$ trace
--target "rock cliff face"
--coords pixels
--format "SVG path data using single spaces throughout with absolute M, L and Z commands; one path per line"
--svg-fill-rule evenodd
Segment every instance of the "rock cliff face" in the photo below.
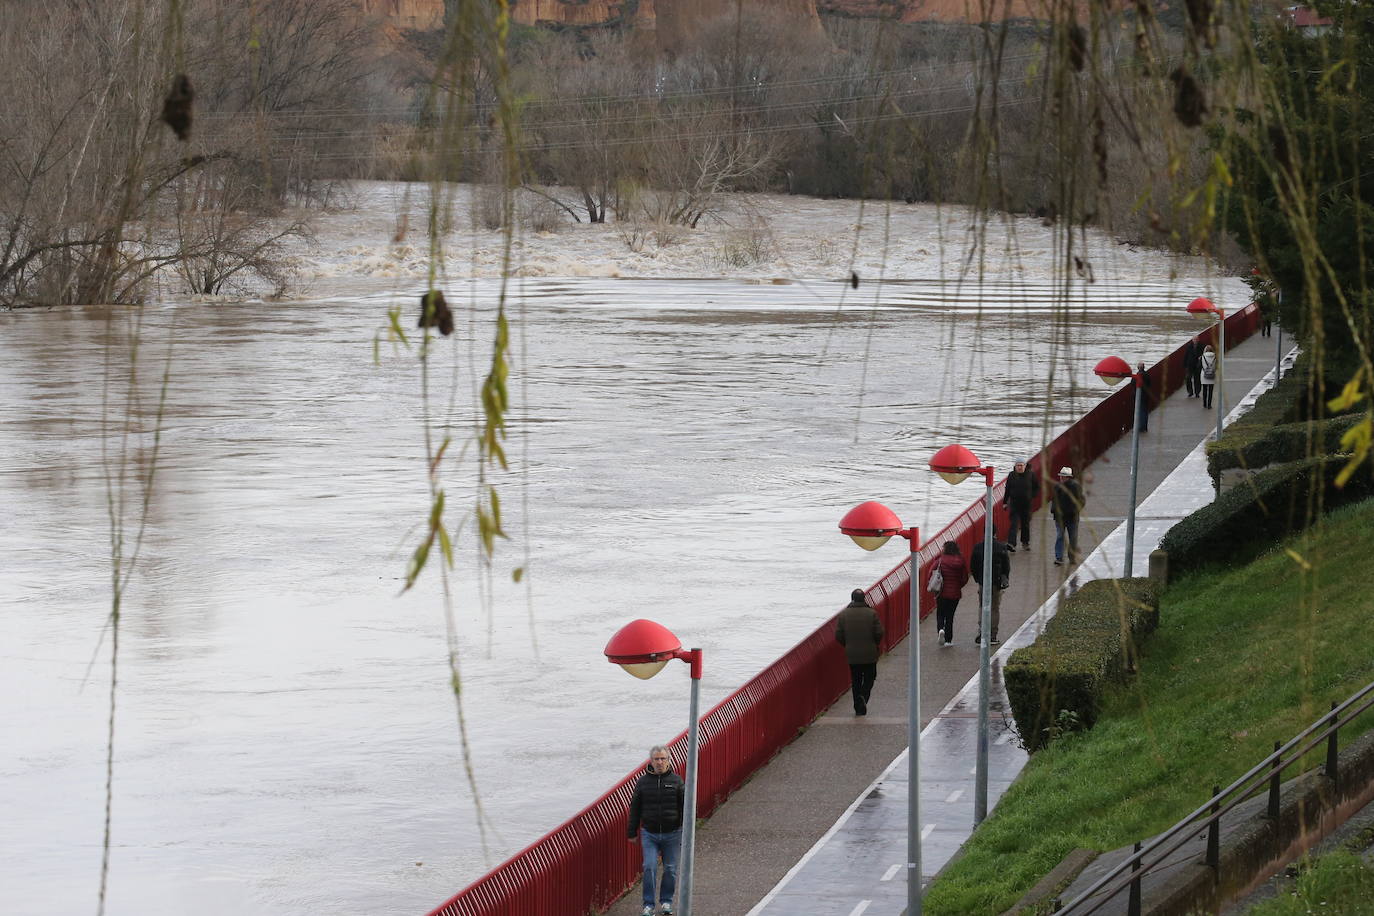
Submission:
M 443 11 L 443 0 L 360 0 L 364 14 L 369 17 L 380 19 L 391 29 L 409 29 L 424 30 L 436 28 L 442 23 Z
M 619 22 L 645 32 L 656 32 L 659 48 L 670 51 L 680 47 L 686 37 L 703 24 L 741 9 L 773 12 L 793 18 L 820 32 L 819 12 L 862 18 L 896 19 L 905 22 L 935 21 L 974 22 L 1007 18 L 1034 18 L 1042 5 L 1026 0 L 510 0 L 511 17 L 520 24 L 574 27 L 595 26 Z M 359 0 L 367 14 L 383 19 L 393 29 L 430 29 L 440 27 L 443 17 L 443 0 Z
M 858 18 L 872 18 L 893 19 L 905 22 L 982 22 L 1026 18 L 1044 18 L 1048 6 L 1041 0 L 1034 2 L 1027 0 L 815 0 L 816 7 L 823 12 Z
M 613 22 L 623 22 L 637 28 L 654 29 L 656 0 L 513 0 L 511 7 L 512 16 L 518 22 L 529 25 L 593 26 Z
M 617 22 L 625 22 L 637 28 L 654 28 L 654 0 L 509 0 L 513 20 L 523 25 L 594 26 Z M 382 19 L 388 27 L 398 29 L 434 29 L 443 24 L 444 0 L 360 0 L 365 14 Z

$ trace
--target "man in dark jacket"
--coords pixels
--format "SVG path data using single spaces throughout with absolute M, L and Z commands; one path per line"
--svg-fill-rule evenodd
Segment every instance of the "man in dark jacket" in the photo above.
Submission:
M 1040 491 L 1040 482 L 1037 475 L 1028 469 L 1026 460 L 1017 460 L 1013 470 L 1006 478 L 1003 503 L 1009 511 L 1010 527 L 1006 546 L 1007 550 L 1014 552 L 1018 529 L 1023 548 L 1029 549 L 1030 521 L 1033 503 Z
M 681 832 L 685 799 L 685 785 L 681 777 L 673 771 L 671 757 L 664 746 L 655 746 L 651 749 L 648 767 L 637 783 L 630 806 L 627 833 L 630 840 L 639 834 L 643 856 L 643 915 L 649 916 L 655 912 L 658 861 L 661 855 L 663 866 L 662 884 L 657 897 L 661 902 L 660 913 L 671 914 L 676 885 L 676 872 L 681 843 Z
M 884 634 L 884 628 L 878 614 L 868 603 L 863 589 L 854 589 L 851 595 L 851 602 L 838 614 L 835 632 L 836 641 L 844 647 L 851 674 L 853 707 L 857 716 L 866 716 L 868 702 L 875 679 L 880 644 Z
M 1077 560 L 1077 538 L 1079 519 L 1084 502 L 1084 496 L 1082 488 L 1074 478 L 1072 468 L 1065 466 L 1059 472 L 1060 480 L 1055 485 L 1052 497 L 1052 513 L 1056 526 L 1055 558 L 1054 565 L 1059 566 L 1064 565 L 1067 551 L 1067 558 L 1070 565 Z
M 985 549 L 985 541 L 975 545 L 970 555 L 971 574 L 979 586 L 979 627 L 978 634 L 975 638 L 975 644 L 981 644 L 982 636 L 981 610 L 983 599 L 983 589 L 991 586 L 990 645 L 997 645 L 1000 641 L 998 636 L 1000 613 L 1000 597 L 1002 590 L 1008 586 L 1011 565 L 1007 546 L 997 536 L 994 528 L 992 552 L 992 581 L 988 587 L 984 585 L 983 576 Z
M 1183 367 L 1185 378 L 1187 397 L 1192 398 L 1200 396 L 1201 390 L 1200 378 L 1201 366 L 1201 349 L 1195 339 L 1190 338 L 1185 345 L 1183 351 Z
M 1137 367 L 1137 374 L 1142 391 L 1139 400 L 1139 407 L 1135 416 L 1135 422 L 1139 427 L 1141 433 L 1148 432 L 1149 413 L 1153 406 L 1152 397 L 1152 384 L 1145 368 L 1145 364 L 1142 360 Z

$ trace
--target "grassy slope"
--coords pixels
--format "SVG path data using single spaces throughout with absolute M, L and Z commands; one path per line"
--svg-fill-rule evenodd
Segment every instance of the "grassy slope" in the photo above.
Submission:
M 1212 784 L 1227 785 L 1331 706 L 1374 679 L 1374 593 L 1368 586 L 1374 563 L 1374 500 L 1332 514 L 1321 526 L 1229 574 L 1202 572 L 1173 585 L 1161 601 L 1161 627 L 1146 646 L 1139 678 L 1113 693 L 1093 731 L 1068 736 L 1035 755 L 988 820 L 977 830 L 964 855 L 929 891 L 925 911 L 930 914 L 1000 914 L 1075 847 L 1111 850 L 1166 829 L 1207 799 Z M 1359 728 L 1374 727 L 1373 712 Z M 1313 754 L 1305 765 L 1317 765 L 1320 755 Z
M 1341 850 L 1323 856 L 1314 862 L 1305 861 L 1294 887 L 1280 898 L 1254 906 L 1248 911 L 1247 916 L 1302 916 L 1319 913 L 1329 916 L 1361 916 L 1374 910 L 1374 870 L 1359 856 L 1347 850 Z

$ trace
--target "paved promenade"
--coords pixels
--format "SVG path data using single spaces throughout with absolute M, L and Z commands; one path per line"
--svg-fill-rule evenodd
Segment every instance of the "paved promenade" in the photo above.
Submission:
M 854 717 L 848 692 L 734 795 L 698 830 L 693 899 L 694 916 L 801 914 L 852 916 L 903 913 L 906 899 L 906 643 L 882 658 L 867 717 Z M 1081 474 L 1087 492 L 1079 546 L 1083 561 L 1077 568 L 1053 566 L 1053 525 L 1044 509 L 1033 520 L 1031 550 L 1013 553 L 1011 587 L 1003 594 L 1000 634 L 1004 641 L 993 660 L 992 735 L 988 792 L 990 810 L 1027 760 L 1011 732 L 1000 667 L 1015 648 L 1031 643 L 1063 592 L 1090 578 L 1120 575 L 1130 466 L 1129 434 Z M 972 834 L 978 667 L 976 587 L 970 582 L 956 615 L 952 647 L 938 648 L 932 615 L 921 623 L 922 689 L 921 798 L 924 881 L 928 881 Z M 1215 413 L 1180 391 L 1156 408 L 1141 439 L 1134 569 L 1136 576 L 1148 571 L 1148 554 L 1173 523 L 1214 497 L 1201 447 L 1214 428 Z M 1226 355 L 1226 402 L 1233 418 L 1267 385 L 1276 357 L 1276 340 L 1256 335 Z M 638 914 L 640 895 L 636 887 L 608 911 L 613 916 Z M 840 591 L 864 583 L 841 583 Z

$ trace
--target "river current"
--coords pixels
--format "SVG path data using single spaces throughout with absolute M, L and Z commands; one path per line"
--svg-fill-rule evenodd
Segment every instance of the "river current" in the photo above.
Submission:
M 0 608 L 0 735 L 0 880 L 7 912 L 36 915 L 94 912 L 101 859 L 111 668 L 111 517 L 125 518 L 124 549 L 138 554 L 120 609 L 108 914 L 421 914 L 592 801 L 687 724 L 686 666 L 640 683 L 603 659 L 604 642 L 633 617 L 654 618 L 706 653 L 702 711 L 723 699 L 904 557 L 896 546 L 866 555 L 835 530 L 850 506 L 875 497 L 932 533 L 980 494 L 975 481 L 952 488 L 925 469 L 934 450 L 958 440 L 1004 472 L 1107 393 L 1090 368 L 1106 354 L 1154 361 L 1195 330 L 1182 308 L 1195 294 L 1243 305 L 1243 287 L 1227 281 L 1115 285 L 1102 280 L 1067 297 L 1050 286 L 911 282 L 871 285 L 589 279 L 519 281 L 512 289 L 510 470 L 487 472 L 501 497 L 506 532 L 489 567 L 480 562 L 472 526 L 474 393 L 487 366 L 498 280 L 479 280 L 459 289 L 459 333 L 434 344 L 426 408 L 414 350 L 380 339 L 391 292 L 297 302 L 172 303 L 135 310 L 88 307 L 0 314 Z M 455 435 L 440 473 L 457 536 L 447 599 L 459 649 L 468 759 L 487 824 L 479 830 L 446 659 L 449 614 L 436 557 L 408 594 L 401 580 L 428 513 L 424 417 Z M 140 316 L 137 383 L 128 384 L 135 317 Z M 170 373 L 160 432 L 155 418 L 164 368 Z M 136 481 L 156 467 L 145 510 Z

